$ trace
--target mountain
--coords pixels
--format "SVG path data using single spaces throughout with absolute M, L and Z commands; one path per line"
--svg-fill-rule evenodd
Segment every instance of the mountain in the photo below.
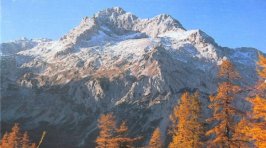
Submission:
M 45 129 L 48 133 L 44 143 L 45 147 L 78 147 L 93 146 L 98 133 L 97 128 L 97 119 L 101 113 L 114 112 L 119 121 L 126 120 L 129 124 L 129 130 L 132 136 L 144 136 L 144 142 L 138 144 L 143 145 L 149 138 L 152 132 L 157 126 L 161 128 L 164 138 L 167 138 L 166 131 L 169 120 L 168 116 L 184 91 L 200 90 L 204 116 L 208 116 L 210 112 L 207 108 L 209 102 L 208 95 L 216 92 L 217 83 L 216 75 L 218 65 L 225 59 L 230 59 L 235 65 L 242 77 L 240 84 L 244 87 L 249 87 L 257 81 L 256 68 L 256 63 L 259 50 L 252 48 L 241 48 L 233 49 L 219 46 L 214 39 L 201 30 L 186 30 L 181 23 L 169 15 L 164 14 L 148 19 L 141 19 L 133 14 L 129 13 L 118 7 L 102 10 L 91 17 L 85 17 L 79 25 L 58 40 L 41 39 L 35 40 L 23 39 L 16 41 L 1 44 L 1 114 L 2 132 L 8 129 L 16 122 L 21 123 L 23 129 L 29 130 L 31 134 L 38 134 Z M 236 103 L 243 110 L 248 107 L 241 100 Z

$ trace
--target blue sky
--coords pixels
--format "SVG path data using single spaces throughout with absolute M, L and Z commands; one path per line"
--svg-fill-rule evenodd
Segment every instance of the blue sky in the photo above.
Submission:
M 266 0 L 1 0 L 1 42 L 4 42 L 21 38 L 21 37 L 34 38 L 43 38 L 41 37 L 56 39 L 67 33 L 69 30 L 78 25 L 82 18 L 86 16 L 91 16 L 96 12 L 103 9 L 115 6 L 119 6 L 125 9 L 125 10 L 133 13 L 141 18 L 149 18 L 162 13 L 170 14 L 175 18 L 180 21 L 183 26 L 187 29 L 201 29 L 214 38 L 219 45 L 230 47 L 254 47 L 266 52 Z

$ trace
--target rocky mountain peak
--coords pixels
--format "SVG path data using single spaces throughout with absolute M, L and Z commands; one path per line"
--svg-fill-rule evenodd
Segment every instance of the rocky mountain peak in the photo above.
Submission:
M 130 32 L 140 32 L 145 33 L 149 36 L 154 37 L 158 36 L 160 34 L 170 30 L 174 31 L 181 30 L 185 30 L 181 23 L 169 15 L 167 14 L 161 14 L 155 17 L 148 19 L 140 19 L 136 16 L 133 14 L 129 12 L 127 12 L 123 9 L 119 7 L 112 7 L 114 8 L 109 8 L 98 12 L 94 14 L 92 18 L 87 17 L 83 19 L 80 26 L 85 26 L 89 24 L 94 21 L 98 28 L 106 28 L 111 31 L 118 35 L 121 35 L 126 34 Z M 149 28 L 153 28 L 152 30 Z
M 168 26 L 168 27 L 172 27 L 184 29 L 184 28 L 181 23 L 170 15 L 166 14 L 160 14 L 150 20 L 156 21 L 158 23 L 162 23 Z
M 206 109 L 202 112 L 208 117 L 208 95 L 216 92 L 217 82 L 217 64 L 226 58 L 232 61 L 242 77 L 241 82 L 242 86 L 252 86 L 256 80 L 256 65 L 258 50 L 251 48 L 244 48 L 236 49 L 220 47 L 213 39 L 201 30 L 187 30 L 175 19 L 169 15 L 163 14 L 147 19 L 141 19 L 119 7 L 115 7 L 98 12 L 92 17 L 84 17 L 80 24 L 60 39 L 55 41 L 43 40 L 31 40 L 25 39 L 14 42 L 2 43 L 0 49 L 1 77 L 2 83 L 0 88 L 1 92 L 2 110 L 1 119 L 3 123 L 10 124 L 21 121 L 27 130 L 36 131 L 44 128 L 48 133 L 47 138 L 51 144 L 43 147 L 55 147 L 62 144 L 69 144 L 64 147 L 82 147 L 89 146 L 93 147 L 97 133 L 97 120 L 101 113 L 113 112 L 119 120 L 128 120 L 130 131 L 135 131 L 135 135 L 141 135 L 148 138 L 151 133 L 151 127 L 161 127 L 162 131 L 167 131 L 170 113 L 174 104 L 176 104 L 184 91 L 193 91 L 198 89 L 203 96 L 200 100 Z M 162 132 L 165 137 L 167 132 Z M 68 141 L 63 137 L 69 137 Z M 66 131 L 61 129 L 70 129 Z
M 108 8 L 100 11 L 95 14 L 94 13 L 94 17 L 100 18 L 103 17 L 117 16 L 122 15 L 126 13 L 126 11 L 120 7 L 111 7 L 113 8 Z
M 127 12 L 121 8 L 119 7 L 112 7 L 114 8 L 110 8 L 97 12 L 93 17 L 95 20 L 97 24 L 97 25 L 109 28 L 110 29 L 116 33 L 119 34 L 124 34 L 125 32 L 132 31 L 133 26 L 137 23 L 138 19 L 136 16 L 131 13 Z

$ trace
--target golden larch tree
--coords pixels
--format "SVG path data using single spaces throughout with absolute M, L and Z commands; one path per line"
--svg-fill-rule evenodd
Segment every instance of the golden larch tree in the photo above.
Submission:
M 105 148 L 114 147 L 118 147 L 117 143 L 115 142 L 114 141 L 114 137 L 116 133 L 116 127 L 115 118 L 113 114 L 112 113 L 108 113 L 110 114 L 103 115 L 102 114 L 98 120 L 98 126 L 100 130 L 99 135 L 96 140 L 97 146 L 99 148 Z
M 3 136 L 1 140 L 0 146 L 3 148 L 7 148 L 9 146 L 8 141 L 8 133 L 6 132 Z
M 266 57 L 260 54 L 259 57 L 259 61 L 257 63 L 258 67 L 257 72 L 259 76 L 261 79 L 261 84 L 260 82 L 261 86 L 260 84 L 259 89 L 264 90 L 266 89 L 266 81 L 265 83 L 266 79 Z
M 237 141 L 237 143 L 236 143 L 231 147 L 243 148 L 247 148 L 252 147 L 252 141 L 251 137 L 245 134 L 244 131 L 248 129 L 248 125 L 249 123 L 242 119 L 244 119 L 243 117 L 237 124 L 235 128 L 235 132 L 232 138 L 234 140 L 232 141 Z
M 8 138 L 8 142 L 11 147 L 15 147 L 16 148 L 20 146 L 20 144 L 22 136 L 19 125 L 20 124 L 16 123 L 15 124 L 12 128 L 11 133 L 9 133 Z
M 198 148 L 203 146 L 201 139 L 203 137 L 204 133 L 203 123 L 200 121 L 201 115 L 201 107 L 199 99 L 199 93 L 197 92 L 193 94 L 188 94 L 190 93 L 186 92 L 181 96 L 181 101 L 179 105 L 174 107 L 172 114 L 171 113 L 170 119 L 172 123 L 172 128 L 171 128 L 169 133 L 172 134 L 172 140 L 170 144 L 169 143 L 169 148 L 185 147 L 188 148 Z
M 35 143 L 31 143 L 29 139 L 29 137 L 27 132 L 24 132 L 21 143 L 21 148 L 36 148 L 36 144 Z
M 163 148 L 163 143 L 161 139 L 161 133 L 160 128 L 156 128 L 153 133 L 149 142 L 148 148 Z
M 1 141 L 0 147 L 3 148 L 36 148 L 36 144 L 35 143 L 31 143 L 29 139 L 28 133 L 26 131 L 23 135 L 21 131 L 18 123 L 15 123 L 15 124 L 12 129 L 10 133 L 6 132 L 2 138 Z
M 26 131 L 23 135 L 22 140 L 22 148 L 29 148 L 30 147 L 29 142 L 30 144 L 29 139 L 29 137 L 27 132 Z
M 258 70 L 257 71 L 260 78 L 259 84 L 257 86 L 259 87 L 257 87 L 259 91 L 257 92 L 263 92 L 256 95 L 256 97 L 246 99 L 251 103 L 252 108 L 250 113 L 248 113 L 246 118 L 243 118 L 241 122 L 244 126 L 240 125 L 241 133 L 250 138 L 248 142 L 254 142 L 254 145 L 259 148 L 265 148 L 266 146 L 266 101 L 265 96 L 266 82 L 265 83 L 266 77 L 266 59 L 263 55 L 259 55 L 259 61 L 257 62 L 258 66 Z
M 133 143 L 139 139 L 137 138 L 129 138 L 128 135 L 128 128 L 125 121 L 122 121 L 122 122 L 118 128 L 117 127 L 116 133 L 116 137 L 115 135 L 114 140 L 117 144 L 119 148 L 128 148 L 133 147 Z
M 211 108 L 213 112 L 213 116 L 206 121 L 213 122 L 214 122 L 214 127 L 205 134 L 209 135 L 213 135 L 214 137 L 209 141 L 209 145 L 221 147 L 231 147 L 238 146 L 241 141 L 237 140 L 234 140 L 235 129 L 237 124 L 235 120 L 236 115 L 237 116 L 241 116 L 241 112 L 234 106 L 233 102 L 236 98 L 237 95 L 240 91 L 240 87 L 234 83 L 236 80 L 240 79 L 240 75 L 239 74 L 235 69 L 233 64 L 228 60 L 224 60 L 220 66 L 219 67 L 218 77 L 221 81 L 218 85 L 218 90 L 216 95 L 214 95 L 210 96 L 210 100 L 211 102 L 209 106 L 210 110 Z
M 131 138 L 127 136 L 128 134 L 128 128 L 125 121 L 121 121 L 123 122 L 117 127 L 115 116 L 111 113 L 109 113 L 105 115 L 101 115 L 98 121 L 98 126 L 100 130 L 99 135 L 96 140 L 97 146 L 99 148 L 128 148 L 133 147 L 133 143 L 141 139 L 139 138 Z
M 119 126 L 117 130 L 117 134 L 120 136 L 125 136 L 127 134 L 128 130 L 128 128 L 125 121 L 122 121 L 121 125 Z
M 252 106 L 252 110 L 250 114 L 251 118 L 251 119 L 248 125 L 249 125 L 244 132 L 249 136 L 255 141 L 255 146 L 259 148 L 266 148 L 266 99 L 257 96 L 254 98 L 247 99 L 251 102 Z

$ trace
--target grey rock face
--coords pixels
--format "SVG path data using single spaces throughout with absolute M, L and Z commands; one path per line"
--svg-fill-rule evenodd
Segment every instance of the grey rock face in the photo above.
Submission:
M 163 14 L 150 19 L 140 19 L 134 15 L 116 7 L 97 12 L 92 18 L 85 17 L 77 27 L 57 41 L 44 40 L 40 41 L 26 40 L 1 44 L 1 119 L 4 131 L 15 122 L 21 122 L 23 128 L 37 132 L 44 130 L 48 131 L 46 147 L 67 147 L 93 145 L 97 134 L 97 119 L 101 113 L 114 112 L 118 120 L 128 120 L 131 136 L 137 136 L 142 135 L 148 140 L 152 130 L 159 125 L 166 138 L 166 130 L 169 122 L 168 118 L 173 106 L 178 102 L 180 94 L 186 91 L 200 90 L 204 116 L 209 116 L 208 103 L 208 95 L 215 92 L 217 83 L 216 77 L 217 67 L 225 57 L 233 62 L 243 78 L 240 82 L 242 86 L 250 86 L 256 82 L 256 63 L 258 50 L 251 48 L 232 49 L 219 46 L 213 39 L 201 30 L 185 30 L 179 22 L 170 16 Z M 240 100 L 239 104 L 245 107 Z M 146 142 L 144 140 L 139 146 Z

